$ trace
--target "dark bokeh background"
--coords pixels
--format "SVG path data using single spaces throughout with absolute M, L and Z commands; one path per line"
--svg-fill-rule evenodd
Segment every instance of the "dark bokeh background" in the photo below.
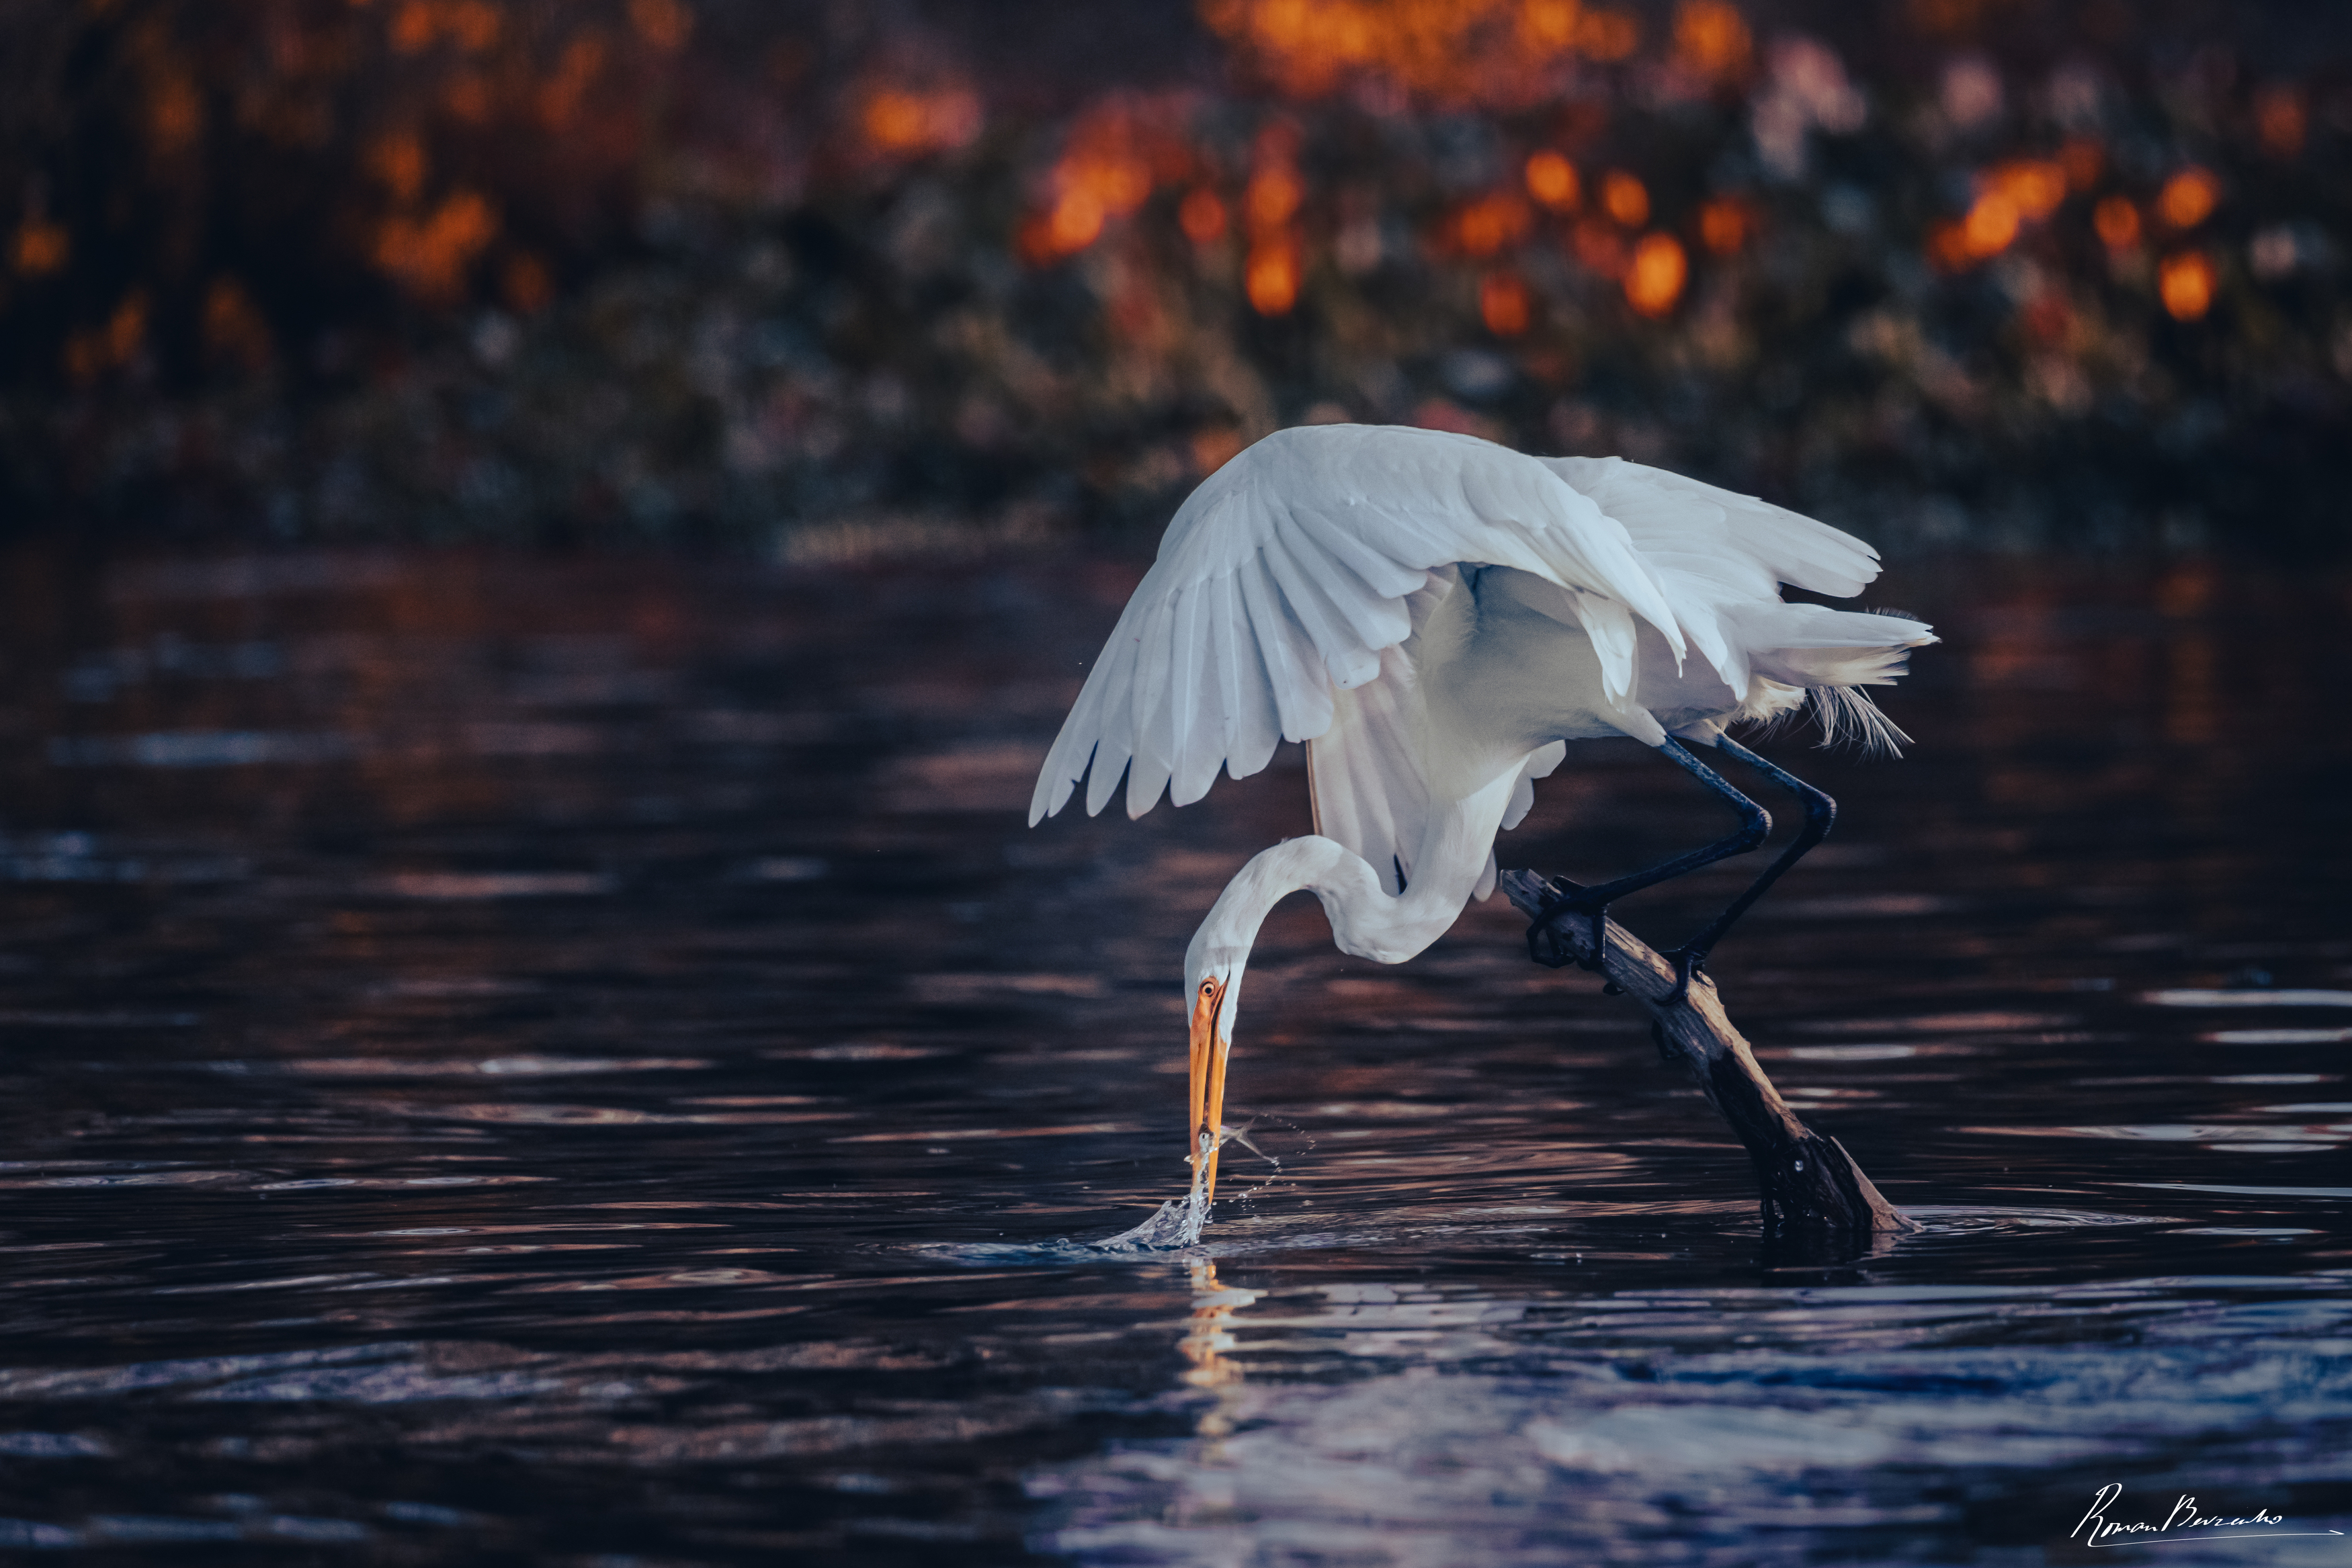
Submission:
M 2352 93 L 2342 12 L 2297 5 L 1945 0 L 1880 5 L 1333 0 L 841 6 L 696 0 L 27 0 L 0 16 L 0 506 L 10 530 L 208 538 L 692 542 L 837 557 L 884 544 L 1158 526 L 1178 495 L 1243 442 L 1301 419 L 1393 419 L 1471 430 L 1539 450 L 1621 451 L 1796 502 L 1889 545 L 2338 551 L 2352 322 L 2342 287 Z

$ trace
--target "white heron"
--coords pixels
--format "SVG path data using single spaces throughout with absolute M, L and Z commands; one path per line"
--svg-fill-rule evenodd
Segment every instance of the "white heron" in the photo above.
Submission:
M 1318 897 L 1343 953 L 1390 964 L 1419 955 L 1496 883 L 1496 833 L 1518 824 L 1570 741 L 1627 735 L 1657 748 L 1740 810 L 1740 831 L 1661 865 L 1573 894 L 1532 930 L 1576 915 L 1600 922 L 1612 899 L 1761 843 L 1769 817 L 1694 755 L 1685 741 L 1739 758 L 1801 799 L 1806 828 L 1748 890 L 1672 956 L 1685 984 L 1733 920 L 1828 830 L 1835 803 L 1726 737 L 1727 723 L 1776 718 L 1811 703 L 1826 733 L 1888 749 L 1902 737 L 1859 688 L 1892 683 L 1931 631 L 1912 618 L 1782 601 L 1780 584 L 1850 598 L 1878 573 L 1876 552 L 1840 530 L 1764 502 L 1617 458 L 1538 458 L 1466 435 L 1402 427 L 1325 425 L 1288 429 L 1262 439 L 1208 477 L 1180 507 L 1061 729 L 1035 787 L 1030 823 L 1059 811 L 1091 768 L 1086 809 L 1098 813 L 1125 775 L 1128 815 L 1148 812 L 1166 789 L 1179 807 L 1204 797 L 1221 767 L 1236 780 L 1264 768 L 1280 739 L 1307 742 L 1315 832 L 1260 852 L 1230 881 L 1191 941 L 1185 963 L 1192 1054 L 1186 1118 L 1195 1213 L 1213 1197 L 1227 1068 L 1242 976 L 1261 923 L 1277 901 L 1302 889 Z

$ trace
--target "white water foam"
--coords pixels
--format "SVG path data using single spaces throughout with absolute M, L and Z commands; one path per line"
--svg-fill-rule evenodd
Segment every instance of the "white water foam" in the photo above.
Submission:
M 1197 1245 L 1207 1219 L 1208 1206 L 1196 1187 L 1184 1200 L 1167 1199 L 1145 1222 L 1115 1236 L 1089 1244 L 1090 1250 L 1118 1252 L 1170 1250 Z

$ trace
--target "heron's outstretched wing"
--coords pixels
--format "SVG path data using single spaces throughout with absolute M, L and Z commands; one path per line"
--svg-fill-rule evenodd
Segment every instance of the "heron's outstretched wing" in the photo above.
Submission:
M 1055 743 L 1033 795 L 1032 823 L 1061 809 L 1091 765 L 1087 810 L 1098 812 L 1126 772 L 1128 813 L 1139 817 L 1168 789 L 1179 806 L 1201 799 L 1222 767 L 1237 779 L 1262 769 L 1280 739 L 1313 739 L 1333 726 L 1335 690 L 1356 690 L 1382 675 L 1381 651 L 1403 642 L 1412 629 L 1406 598 L 1431 582 L 1431 571 L 1459 561 L 1511 566 L 1581 592 L 1582 613 L 1623 619 L 1621 656 L 1604 659 L 1603 680 L 1615 695 L 1630 692 L 1633 616 L 1653 622 L 1679 653 L 1684 641 L 1665 595 L 1623 528 L 1539 461 L 1474 437 L 1407 428 L 1339 425 L 1294 428 L 1265 438 L 1227 464 L 1190 496 L 1169 528 L 1156 563 L 1135 591 Z
M 1881 565 L 1868 545 L 1830 526 L 1768 503 L 1674 474 L 1616 458 L 1564 457 L 1538 459 L 1622 525 L 1660 581 L 1692 646 L 1720 674 L 1734 694 L 1747 693 L 1751 670 L 1738 620 L 1742 608 L 1779 604 L 1781 583 L 1837 597 L 1853 597 L 1876 577 Z

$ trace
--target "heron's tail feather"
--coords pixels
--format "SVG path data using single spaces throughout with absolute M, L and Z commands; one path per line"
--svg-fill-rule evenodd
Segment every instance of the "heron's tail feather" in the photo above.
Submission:
M 1843 742 L 1854 745 L 1864 756 L 1897 758 L 1911 738 L 1878 708 L 1868 694 L 1853 685 L 1818 685 L 1809 689 L 1810 706 L 1822 732 L 1822 745 L 1828 747 Z
M 1893 613 L 1841 612 L 1814 604 L 1774 604 L 1740 608 L 1744 629 L 1752 636 L 1750 664 L 1757 678 L 1744 709 L 1747 717 L 1786 720 L 1809 708 L 1821 727 L 1823 745 L 1853 744 L 1867 755 L 1895 756 L 1909 737 L 1882 714 L 1862 688 L 1893 684 L 1906 674 L 1910 650 L 1937 641 L 1928 626 L 1910 617 Z
M 1740 716 L 1758 727 L 1754 733 L 1759 739 L 1779 734 L 1810 713 L 1821 727 L 1822 747 L 1851 744 L 1867 757 L 1900 757 L 1900 747 L 1911 739 L 1878 708 L 1868 694 L 1853 686 L 1836 685 L 1796 685 L 1766 678 L 1757 680 Z

